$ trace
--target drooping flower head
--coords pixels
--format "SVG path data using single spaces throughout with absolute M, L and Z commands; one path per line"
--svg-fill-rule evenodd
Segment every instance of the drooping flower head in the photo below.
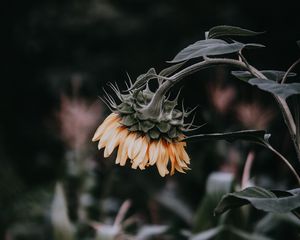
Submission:
M 157 100 L 156 94 L 149 89 L 148 83 L 138 87 L 134 84 L 130 83 L 129 89 L 126 94 L 122 94 L 117 86 L 109 84 L 117 96 L 121 103 L 117 104 L 115 100 L 110 95 L 106 94 L 105 100 L 112 112 L 97 129 L 93 137 L 93 141 L 99 141 L 98 146 L 99 149 L 104 148 L 104 157 L 110 156 L 115 148 L 118 148 L 116 160 L 116 164 L 125 165 L 129 158 L 133 169 L 138 168 L 142 170 L 149 166 L 156 165 L 160 175 L 163 177 L 168 174 L 174 174 L 175 170 L 182 172 L 189 169 L 190 160 L 185 148 L 186 144 L 184 141 L 184 132 L 191 130 L 192 123 L 186 125 L 183 120 L 192 112 L 181 111 L 175 108 L 177 104 L 179 93 L 174 100 L 170 100 L 166 97 L 162 96 Z

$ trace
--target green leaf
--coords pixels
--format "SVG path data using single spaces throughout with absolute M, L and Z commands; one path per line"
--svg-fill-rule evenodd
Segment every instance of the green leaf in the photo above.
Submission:
M 55 188 L 55 192 L 51 207 L 51 220 L 53 227 L 54 235 L 54 239 L 57 240 L 71 240 L 75 239 L 74 234 L 74 227 L 71 222 L 68 215 L 68 210 L 64 191 L 62 185 L 59 183 L 57 183 Z
M 261 219 L 255 224 L 254 231 L 258 233 L 267 234 L 265 233 L 271 232 L 279 228 L 284 225 L 288 224 L 291 228 L 294 228 L 295 230 L 300 228 L 300 223 L 299 219 L 290 213 L 281 214 L 275 213 L 269 213 Z
M 169 61 L 171 63 L 176 63 L 189 60 L 191 59 L 205 56 L 220 55 L 236 52 L 240 50 L 245 47 L 245 44 L 237 42 L 232 43 L 228 43 L 222 40 L 218 39 L 209 39 L 205 40 L 201 40 L 194 43 L 185 48 L 178 53 L 173 60 Z
M 264 33 L 262 32 L 257 32 L 250 30 L 244 29 L 239 27 L 224 25 L 219 25 L 221 26 L 216 26 L 210 29 L 208 34 L 208 38 L 212 39 L 213 38 L 218 38 L 224 36 L 253 36 Z
M 187 62 L 185 61 L 183 62 L 181 62 L 173 65 L 169 67 L 162 70 L 159 74 L 160 76 L 164 76 L 167 77 L 175 72 L 180 68 Z
M 174 189 L 169 189 L 165 186 L 161 191 L 154 195 L 154 199 L 162 206 L 163 206 L 168 209 L 173 213 L 180 217 L 183 220 L 190 225 L 192 225 L 193 221 L 193 212 L 189 205 L 177 194 L 176 188 Z
M 194 221 L 194 225 L 193 232 L 200 232 L 205 231 L 214 227 L 218 224 L 218 219 L 213 216 L 213 212 L 216 206 L 221 199 L 223 195 L 232 191 L 233 191 L 234 182 L 234 178 L 233 174 L 229 173 L 219 172 L 214 172 L 209 175 L 206 184 L 206 191 L 204 196 L 195 214 Z
M 243 140 L 255 142 L 262 143 L 262 144 L 268 141 L 268 140 L 271 135 L 266 133 L 264 130 L 243 130 L 241 131 L 223 133 L 201 134 L 195 135 L 185 138 L 185 140 L 191 139 L 202 140 L 225 140 L 231 142 L 238 140 Z
M 300 83 L 286 83 L 282 84 L 275 82 L 271 80 L 262 79 L 258 78 L 253 78 L 248 81 L 249 84 L 256 86 L 260 89 L 271 93 L 281 97 L 281 98 L 285 99 L 291 95 L 300 94 Z
M 273 192 L 260 187 L 250 187 L 241 191 L 227 194 L 223 196 L 223 197 L 215 209 L 215 214 L 221 214 L 231 209 L 243 206 L 244 205 L 251 204 L 254 208 L 268 212 L 279 213 L 286 213 L 294 210 L 300 207 L 300 194 L 292 194 L 289 196 L 281 197 L 277 197 Z
M 260 72 L 269 79 L 278 82 L 282 79 L 286 72 L 282 71 L 272 70 L 261 70 Z M 247 81 L 254 77 L 253 76 L 249 71 L 233 71 L 230 73 L 236 77 L 241 80 L 246 81 Z M 297 75 L 296 73 L 290 73 L 289 72 L 288 77 L 293 77 Z

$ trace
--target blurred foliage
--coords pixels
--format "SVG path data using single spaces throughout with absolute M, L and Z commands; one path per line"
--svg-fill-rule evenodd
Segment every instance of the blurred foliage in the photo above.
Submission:
M 89 0 L 47 1 L 22 1 L 11 3 L 11 10 L 5 13 L 5 23 L 8 27 L 8 54 L 5 60 L 5 73 L 1 82 L 0 104 L 3 115 L 0 120 L 0 239 L 10 240 L 59 239 L 95 239 L 103 229 L 114 230 L 113 226 L 118 226 L 117 239 L 132 239 L 133 235 L 138 239 L 146 239 L 159 234 L 161 239 L 248 239 L 296 239 L 300 227 L 294 216 L 262 213 L 250 208 L 235 211 L 221 218 L 213 216 L 214 203 L 219 201 L 220 191 L 228 192 L 231 180 L 239 184 L 241 171 L 249 150 L 255 151 L 255 162 L 252 169 L 253 181 L 264 187 L 283 189 L 295 185 L 294 180 L 271 152 L 244 142 L 229 143 L 212 141 L 188 144 L 188 150 L 192 160 L 192 170 L 185 175 L 180 174 L 161 179 L 153 168 L 143 172 L 114 166 L 114 157 L 104 161 L 102 152 L 96 154 L 94 145 L 89 141 L 98 122 L 105 117 L 107 111 L 100 102 L 94 103 L 107 81 L 114 81 L 123 86 L 127 71 L 134 78 L 152 66 L 162 69 L 168 65 L 163 63 L 189 43 L 204 36 L 200 35 L 211 27 L 218 24 L 240 25 L 258 31 L 268 30 L 266 35 L 253 37 L 269 44 L 267 48 L 248 55 L 249 61 L 256 59 L 256 66 L 271 69 L 286 69 L 299 54 L 297 47 L 290 44 L 300 39 L 300 33 L 294 30 L 299 20 L 298 9 L 293 1 L 273 2 L 252 1 L 247 4 L 243 2 L 214 0 L 209 2 L 191 1 Z M 205 132 L 231 130 L 262 126 L 277 133 L 269 140 L 296 164 L 296 159 L 286 131 L 269 97 L 258 90 L 249 91 L 249 87 L 230 76 L 230 69 L 219 67 L 214 70 L 206 70 L 187 79 L 182 93 L 188 106 L 200 105 L 196 122 L 207 123 L 201 130 Z M 78 145 L 68 142 L 63 136 L 61 127 L 70 125 L 75 129 L 78 125 L 71 125 L 83 115 L 82 125 L 89 123 L 89 131 L 84 132 L 85 137 L 74 135 L 75 139 L 86 139 Z M 68 99 L 67 109 L 75 109 L 75 114 L 63 120 L 56 114 L 62 110 L 62 96 Z M 132 202 L 119 226 L 113 223 L 127 198 Z M 215 176 L 209 173 L 223 171 L 221 181 L 225 186 L 219 191 L 219 185 L 210 183 Z M 66 237 L 60 235 L 56 226 L 69 230 L 70 234 Z M 94 116 L 92 122 L 83 116 Z M 202 231 L 211 231 L 199 237 Z M 244 109 L 250 109 L 250 116 Z M 268 116 L 262 117 L 268 109 Z

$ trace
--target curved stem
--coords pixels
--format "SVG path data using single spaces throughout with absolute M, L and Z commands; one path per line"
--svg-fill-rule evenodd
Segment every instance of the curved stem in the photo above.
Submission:
M 243 189 L 247 187 L 247 183 L 249 182 L 251 169 L 252 167 L 255 155 L 254 151 L 250 151 L 247 156 L 247 157 L 243 170 L 241 185 L 242 190 Z
M 218 65 L 232 65 L 241 68 L 245 70 L 250 70 L 251 73 L 255 74 L 256 77 L 260 78 L 264 78 L 266 77 L 253 67 L 249 65 L 249 66 L 242 62 L 237 60 L 224 58 L 205 58 L 205 60 L 201 62 L 196 63 L 188 67 L 187 67 L 173 75 L 167 78 L 163 78 L 166 80 L 160 87 L 155 94 L 147 108 L 149 108 L 146 110 L 150 111 L 155 112 L 155 108 L 157 107 L 157 104 L 162 97 L 168 92 L 170 88 L 181 80 L 185 77 L 202 69 L 215 66 Z
M 297 172 L 296 171 L 286 158 L 275 149 L 269 144 L 265 143 L 266 144 L 261 144 L 264 146 L 268 148 L 269 149 L 279 157 L 280 157 L 280 159 L 284 161 L 284 162 L 292 172 L 297 179 L 297 180 L 300 185 L 300 178 Z
M 285 83 L 286 79 L 287 79 L 288 75 L 293 69 L 296 65 L 300 63 L 300 57 L 297 61 L 292 64 L 286 72 L 282 79 L 281 84 Z
M 173 75 L 164 79 L 166 80 L 160 87 L 155 94 L 147 108 L 146 111 L 153 112 L 159 112 L 159 109 L 157 107 L 159 102 L 172 86 L 179 82 L 179 81 L 185 77 L 202 69 L 218 65 L 231 65 L 248 71 L 254 75 L 255 77 L 263 79 L 267 79 L 261 72 L 249 64 L 237 60 L 224 58 L 205 58 L 205 60 L 201 62 L 196 63 L 188 67 L 187 67 Z M 297 157 L 300 162 L 300 150 L 297 143 L 296 132 L 296 126 L 293 117 L 286 101 L 280 97 L 274 94 L 272 94 L 276 100 L 278 104 L 291 137 L 297 156 Z

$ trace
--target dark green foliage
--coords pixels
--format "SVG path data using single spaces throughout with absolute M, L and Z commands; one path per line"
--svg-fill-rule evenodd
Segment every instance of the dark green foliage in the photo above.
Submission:
M 296 191 L 286 191 L 284 197 L 279 197 L 273 192 L 260 187 L 250 187 L 241 191 L 227 194 L 223 197 L 218 205 L 215 210 L 215 214 L 221 214 L 227 211 L 227 210 L 236 208 L 245 205 L 250 204 L 257 209 L 268 212 L 277 213 L 287 213 L 295 210 L 300 207 L 300 198 L 299 189 Z
M 175 56 L 173 60 L 169 61 L 169 63 L 176 63 L 189 60 L 192 59 L 207 56 L 211 56 L 227 54 L 239 51 L 245 47 L 245 44 L 237 42 L 232 43 L 228 43 L 225 41 L 218 39 L 208 39 L 206 40 L 201 40 L 191 45 L 190 45 L 182 50 Z
M 256 32 L 238 27 L 234 26 L 220 25 L 222 26 L 216 26 L 210 29 L 208 33 L 208 38 L 218 38 L 226 36 L 253 36 L 264 33 L 262 32 Z
M 265 76 L 270 80 L 276 81 L 277 82 L 281 81 L 286 72 L 282 71 L 272 70 L 261 70 L 261 73 Z M 241 80 L 246 81 L 248 82 L 252 77 L 253 79 L 253 74 L 252 74 L 248 71 L 233 71 L 230 73 L 236 77 Z M 287 77 L 292 77 L 296 76 L 296 73 L 290 73 L 292 72 L 288 73 Z
M 300 83 L 288 83 L 280 84 L 271 80 L 261 79 L 255 78 L 253 78 L 248 81 L 249 84 L 256 86 L 260 89 L 271 93 L 284 99 L 288 98 L 288 97 L 293 95 L 300 94 Z

